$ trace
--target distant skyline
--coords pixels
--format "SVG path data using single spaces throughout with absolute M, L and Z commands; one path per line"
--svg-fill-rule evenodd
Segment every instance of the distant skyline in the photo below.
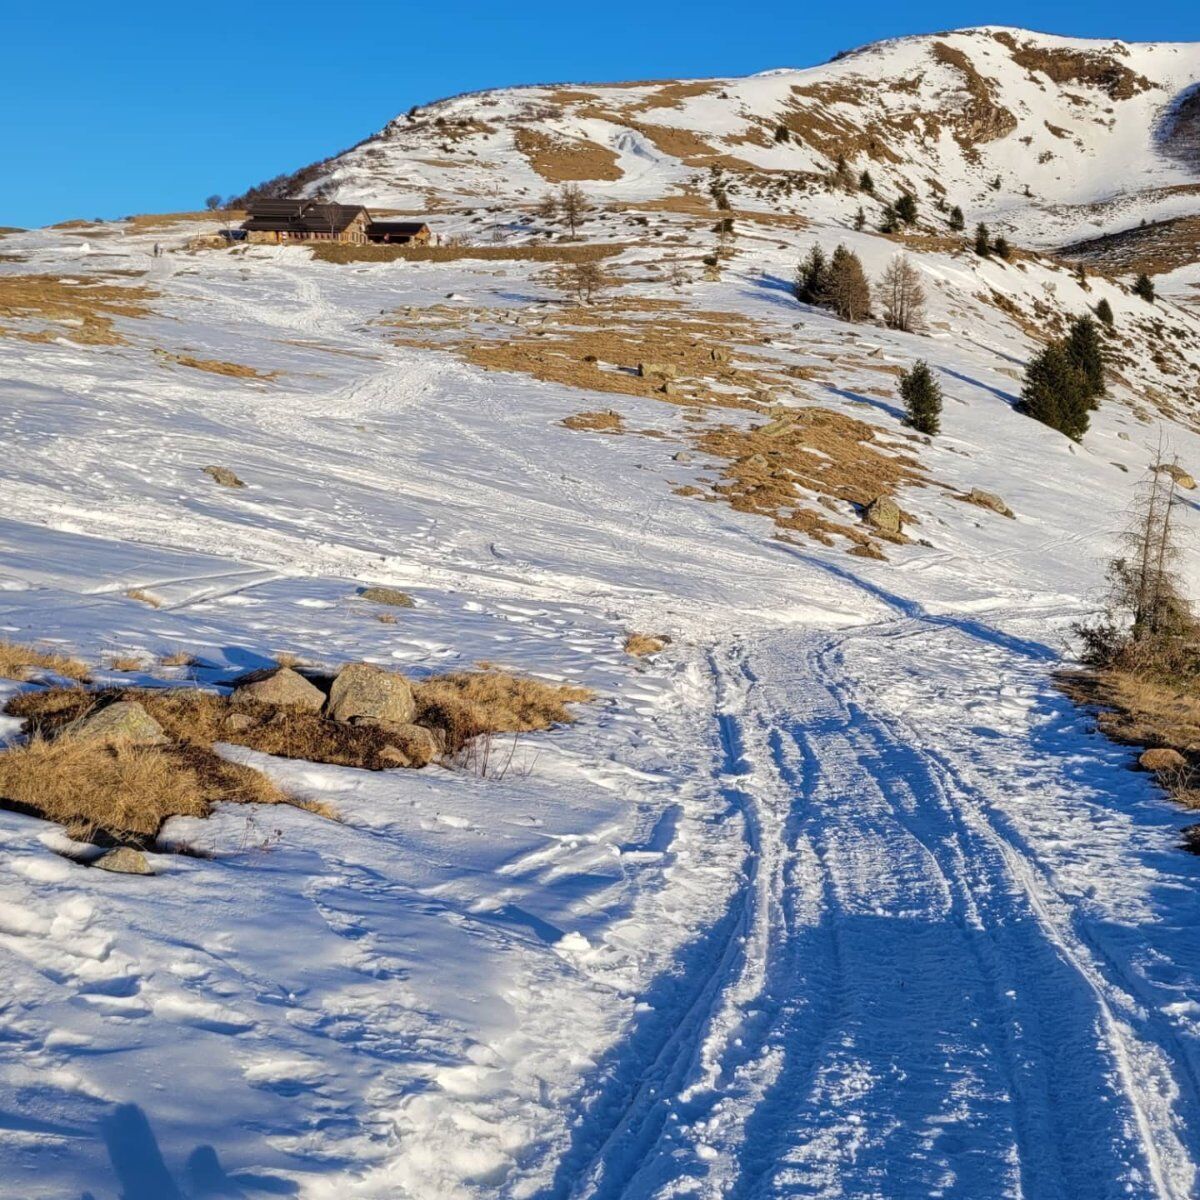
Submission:
M 598 7 L 532 1 L 511 7 L 456 0 L 426 6 L 387 4 L 369 0 L 346 6 L 298 0 L 288 5 L 177 6 L 131 0 L 114 7 L 68 0 L 55 5 L 21 5 L 4 14 L 0 155 L 8 185 L 0 191 L 0 225 L 35 226 L 68 219 L 199 208 L 208 194 L 233 195 L 258 182 L 345 149 L 412 106 L 465 91 L 515 84 L 748 74 L 770 68 L 814 66 L 842 50 L 887 37 L 986 24 L 1016 25 L 1064 35 L 1146 41 L 1200 41 L 1200 18 L 1195 0 L 1164 0 L 1133 8 L 1108 1 L 1059 3 L 919 2 L 900 7 L 871 1 L 834 8 L 749 0 L 734 6 L 704 0 L 688 5 L 610 0 Z

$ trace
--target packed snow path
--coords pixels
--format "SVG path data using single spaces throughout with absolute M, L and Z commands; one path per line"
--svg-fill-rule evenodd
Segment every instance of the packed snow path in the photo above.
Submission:
M 1031 713 L 1027 689 L 1045 670 L 1050 651 L 967 623 L 903 619 L 837 635 L 779 634 L 746 639 L 713 659 L 722 684 L 728 796 L 745 813 L 753 853 L 739 921 L 713 958 L 720 985 L 699 990 L 711 1005 L 700 1019 L 688 1012 L 568 1194 L 588 1197 L 647 1196 L 1018 1197 L 1041 1200 L 1135 1196 L 1182 1199 L 1194 1194 L 1200 1090 L 1195 1036 L 1178 1023 L 1195 997 L 1196 938 L 1190 929 L 1150 923 L 1137 942 L 1107 919 L 1132 904 L 1149 868 L 1135 822 L 1064 758 L 1056 726 L 1077 721 L 1064 701 L 1048 700 L 1055 712 Z

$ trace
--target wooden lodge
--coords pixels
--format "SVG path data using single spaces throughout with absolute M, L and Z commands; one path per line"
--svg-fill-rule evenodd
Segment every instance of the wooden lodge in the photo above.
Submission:
M 249 202 L 249 217 L 241 226 L 247 242 L 277 244 L 329 241 L 357 245 L 372 243 L 395 244 L 427 244 L 433 239 L 429 225 L 420 221 L 375 221 L 365 206 L 330 203 L 309 199 L 266 199 Z

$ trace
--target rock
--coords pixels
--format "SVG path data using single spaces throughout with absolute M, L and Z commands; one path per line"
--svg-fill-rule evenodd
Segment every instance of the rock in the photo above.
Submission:
M 334 720 L 345 722 L 364 720 L 388 724 L 403 725 L 410 723 L 415 713 L 415 701 L 409 683 L 400 675 L 366 663 L 352 663 L 342 668 L 332 685 L 325 714 Z
M 408 768 L 412 766 L 411 762 L 403 752 L 394 746 L 386 746 L 379 753 L 379 759 L 382 769 L 403 768 Z
M 729 359 L 729 353 L 724 347 L 712 347 L 710 351 L 710 356 L 711 360 L 717 363 L 728 363 Z
M 966 497 L 967 501 L 978 506 L 987 508 L 1011 519 L 1015 519 L 1014 515 L 1000 496 L 979 488 L 972 488 Z
M 769 465 L 767 458 L 762 454 L 756 452 L 739 461 L 741 465 L 754 470 L 765 470 Z
M 387 728 L 389 736 L 395 739 L 395 746 L 409 761 L 413 767 L 423 767 L 438 757 L 441 752 L 437 739 L 429 729 L 410 723 Z
M 673 461 L 683 464 L 690 464 L 693 460 L 693 456 L 691 452 L 685 450 L 681 450 L 672 455 Z
M 254 672 L 236 679 L 233 694 L 233 700 L 250 700 L 270 705 L 300 707 L 316 712 L 324 706 L 326 697 L 320 689 L 291 668 L 279 667 Z
M 678 370 L 670 364 L 657 362 L 639 362 L 637 370 L 640 377 L 645 378 L 656 378 L 666 380 L 674 380 L 678 375 Z
M 119 741 L 150 745 L 167 743 L 168 739 L 157 721 L 137 701 L 117 701 L 89 714 L 70 727 L 70 732 L 76 737 L 97 739 L 110 742 Z
M 1195 490 L 1196 482 L 1192 476 L 1176 464 L 1170 464 L 1162 464 L 1158 469 L 1170 476 L 1178 486 L 1186 490 Z
M 255 723 L 254 719 L 247 714 L 234 712 L 225 717 L 222 723 L 222 727 L 232 732 L 241 732 L 253 726 Z
M 411 596 L 399 589 L 385 586 L 370 586 L 359 591 L 360 598 L 376 603 L 398 607 L 409 608 L 414 607 L 414 602 Z
M 868 524 L 884 533 L 899 534 L 902 528 L 902 515 L 899 506 L 889 496 L 879 496 L 867 505 L 863 513 L 863 519 Z
M 1154 748 L 1144 751 L 1140 756 L 1138 762 L 1142 768 L 1151 771 L 1172 771 L 1186 768 L 1187 761 L 1182 754 L 1172 748 Z
M 94 861 L 93 866 L 110 872 L 136 875 L 150 875 L 154 874 L 143 852 L 127 847 L 120 847 L 109 851 Z
M 245 486 L 244 482 L 230 469 L 217 465 L 209 465 L 202 469 L 204 473 L 214 480 L 218 485 L 234 488 L 241 488 Z

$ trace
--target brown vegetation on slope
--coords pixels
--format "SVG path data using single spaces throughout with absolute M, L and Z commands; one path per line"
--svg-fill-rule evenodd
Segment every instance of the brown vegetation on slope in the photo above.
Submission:
M 623 173 L 617 164 L 617 154 L 610 149 L 584 138 L 570 138 L 554 136 L 525 127 L 514 129 L 514 138 L 517 148 L 528 160 L 535 171 L 550 183 L 590 180 L 613 181 L 622 178 Z
M 80 278 L 48 274 L 0 275 L 0 335 L 35 342 L 48 342 L 61 338 L 85 345 L 119 345 L 126 341 L 113 325 L 116 317 L 141 318 L 151 314 L 147 302 L 157 294 L 146 287 L 111 284 L 102 281 L 112 276 L 92 275 Z M 7 322 L 22 323 L 16 327 Z M 24 328 L 30 322 L 35 328 Z

